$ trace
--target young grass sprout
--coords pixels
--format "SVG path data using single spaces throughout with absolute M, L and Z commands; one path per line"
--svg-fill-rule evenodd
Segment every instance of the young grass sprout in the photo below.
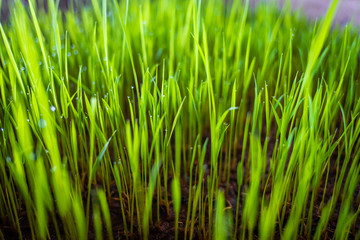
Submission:
M 356 26 L 341 27 L 332 23 L 340 0 L 333 0 L 325 17 L 315 22 L 308 21 L 300 11 L 292 11 L 288 0 L 282 9 L 270 3 L 252 7 L 249 0 L 218 1 L 178 0 L 89 1 L 69 0 L 65 9 L 59 1 L 0 1 L 0 7 L 9 4 L 10 11 L 1 13 L 0 38 L 0 239 L 164 239 L 169 237 L 173 239 L 360 239 L 360 37 Z

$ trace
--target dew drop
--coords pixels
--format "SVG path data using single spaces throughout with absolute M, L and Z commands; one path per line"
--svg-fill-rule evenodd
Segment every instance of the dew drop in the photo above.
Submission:
M 50 109 L 53 113 L 56 109 L 55 106 L 51 106 Z
M 11 157 L 9 156 L 6 157 L 6 162 L 8 162 L 8 163 L 12 161 Z
M 44 119 L 40 119 L 38 122 L 38 126 L 41 128 L 45 128 L 47 125 L 46 120 Z

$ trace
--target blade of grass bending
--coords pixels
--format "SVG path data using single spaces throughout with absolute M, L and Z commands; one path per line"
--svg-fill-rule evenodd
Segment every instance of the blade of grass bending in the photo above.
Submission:
M 100 165 L 100 163 L 109 145 L 112 138 L 115 134 L 117 131 L 116 129 L 111 136 L 105 144 L 101 151 L 96 159 L 92 169 L 91 176 L 91 180 L 93 179 L 96 173 L 96 172 Z
M 10 59 L 12 65 L 16 73 L 16 75 L 20 85 L 23 92 L 26 92 L 20 72 L 18 68 L 13 54 L 7 38 L 2 25 L 0 22 L 0 27 L 1 33 L 5 46 L 7 52 Z M 16 95 L 14 95 L 15 97 L 15 101 L 16 99 Z
M 166 145 L 168 146 L 170 142 L 171 138 L 172 135 L 176 125 L 178 117 L 179 117 L 182 107 L 186 98 L 186 95 L 180 105 L 178 110 L 173 121 L 172 128 L 170 133 L 168 137 L 168 140 Z
M 305 72 L 303 85 L 302 86 L 301 91 L 302 93 L 305 87 L 305 93 L 306 95 L 310 92 L 310 88 L 312 83 L 312 78 L 314 73 L 313 71 L 317 61 L 320 54 L 323 49 L 324 43 L 327 37 L 334 17 L 339 3 L 339 0 L 333 0 L 329 6 L 327 13 L 322 26 L 314 38 L 313 38 L 309 52 L 308 59 L 308 61 Z M 306 96 L 305 97 L 305 101 L 308 101 L 307 100 Z

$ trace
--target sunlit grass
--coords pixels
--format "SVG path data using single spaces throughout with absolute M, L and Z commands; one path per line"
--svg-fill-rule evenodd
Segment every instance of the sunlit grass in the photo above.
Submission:
M 253 239 L 295 239 L 299 237 L 322 239 L 327 236 L 335 239 L 360 238 L 360 163 L 360 115 L 359 53 L 360 41 L 357 29 L 351 25 L 341 28 L 331 24 L 339 1 L 333 1 L 326 16 L 314 23 L 308 22 L 300 12 L 291 12 L 288 4 L 280 11 L 275 5 L 260 5 L 252 9 L 247 1 L 170 1 L 166 0 L 152 1 L 92 1 L 86 5 L 73 1 L 68 10 L 60 10 L 58 1 L 48 0 L 46 9 L 31 0 L 25 5 L 19 0 L 12 3 L 9 19 L 1 21 L 0 68 L 0 240 L 12 237 L 39 239 L 53 238 L 80 239 L 153 238 L 163 222 L 169 221 L 170 230 L 165 230 L 177 239 Z

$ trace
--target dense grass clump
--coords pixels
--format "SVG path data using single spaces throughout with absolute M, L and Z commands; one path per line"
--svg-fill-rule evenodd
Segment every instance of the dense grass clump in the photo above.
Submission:
M 9 18 L 0 24 L 0 147 L 0 239 L 43 239 L 47 238 L 68 239 L 132 239 L 171 238 L 178 239 L 230 239 L 360 238 L 360 141 L 360 105 L 359 64 L 360 36 L 352 26 L 331 28 L 338 1 L 333 1 L 325 18 L 311 24 L 287 5 L 280 11 L 272 5 L 260 5 L 255 9 L 249 8 L 249 1 L 183 0 L 102 1 L 92 0 L 88 6 L 76 1 L 70 3 L 68 10 L 61 11 L 54 0 L 23 3 L 17 0 L 10 8 Z

